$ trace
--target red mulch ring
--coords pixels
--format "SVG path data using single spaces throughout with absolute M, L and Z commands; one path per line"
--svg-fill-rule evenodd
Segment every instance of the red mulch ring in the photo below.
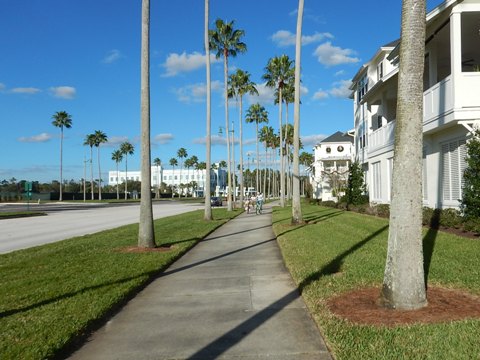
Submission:
M 147 248 L 135 246 L 127 246 L 129 247 L 124 247 L 117 249 L 118 252 L 127 253 L 141 253 L 160 252 L 166 252 L 172 250 L 172 246 L 163 246 L 152 248 Z
M 480 297 L 470 295 L 461 291 L 434 287 L 428 289 L 427 294 L 428 305 L 422 309 L 406 311 L 388 309 L 381 306 L 379 300 L 380 292 L 380 288 L 363 288 L 345 293 L 328 301 L 328 306 L 335 315 L 357 324 L 390 327 L 423 323 L 421 324 L 447 322 L 476 318 L 474 319 L 480 319 Z

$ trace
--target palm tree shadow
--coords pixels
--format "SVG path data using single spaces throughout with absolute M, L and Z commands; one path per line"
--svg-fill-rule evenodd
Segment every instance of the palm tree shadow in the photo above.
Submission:
M 430 226 L 426 234 L 423 239 L 424 266 L 425 284 L 428 284 L 428 278 L 430 270 L 431 262 L 433 254 L 439 227 L 440 223 L 440 216 L 441 212 L 440 209 L 435 209 L 430 222 Z
M 375 232 L 359 242 L 355 244 L 333 259 L 319 270 L 311 274 L 302 281 L 298 286 L 301 294 L 303 291 L 303 289 L 312 283 L 318 280 L 324 276 L 332 275 L 336 273 L 340 272 L 342 266 L 345 258 L 362 247 L 371 240 L 378 236 L 387 229 L 388 229 L 388 225 L 386 225 L 381 228 Z
M 298 225 L 293 225 L 284 231 L 278 233 L 277 236 L 280 236 L 304 227 L 310 225 L 315 224 L 319 222 L 324 221 L 337 216 L 341 215 L 344 211 L 335 211 L 337 212 L 332 212 L 325 214 L 317 216 L 308 217 L 304 217 L 305 221 L 305 223 Z

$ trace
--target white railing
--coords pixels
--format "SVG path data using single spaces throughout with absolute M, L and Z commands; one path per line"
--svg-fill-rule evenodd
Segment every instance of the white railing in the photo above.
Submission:
M 371 152 L 379 148 L 386 146 L 393 145 L 394 140 L 395 120 L 393 120 L 386 125 L 376 130 L 368 136 L 368 151 Z
M 453 109 L 453 103 L 452 86 L 451 75 L 429 88 L 425 91 L 423 96 L 424 102 L 424 122 L 428 122 L 433 119 L 443 114 L 449 110 Z

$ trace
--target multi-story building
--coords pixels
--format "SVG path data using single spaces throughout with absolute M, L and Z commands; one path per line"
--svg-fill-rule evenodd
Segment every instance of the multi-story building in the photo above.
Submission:
M 161 166 L 151 166 L 151 183 L 152 187 L 156 187 L 164 183 L 168 186 L 174 187 L 179 192 L 185 193 L 190 190 L 195 195 L 203 196 L 203 192 L 205 188 L 206 170 L 184 169 L 167 169 Z M 109 172 L 108 185 L 116 186 L 118 184 L 123 183 L 127 177 L 129 181 L 141 181 L 141 171 L 135 170 L 126 172 L 122 171 L 111 170 Z M 225 188 L 227 175 L 225 170 L 217 167 L 217 169 L 212 169 L 210 175 L 210 191 L 217 195 L 223 193 Z M 194 182 L 197 188 L 193 189 L 187 187 Z M 182 183 L 186 187 L 180 187 Z
M 458 207 L 462 194 L 463 172 L 465 168 L 466 142 L 471 135 L 473 128 L 480 124 L 480 0 L 447 0 L 427 14 L 427 22 L 425 46 L 423 141 L 423 195 L 424 205 L 433 208 Z M 389 203 L 393 160 L 393 145 L 395 132 L 399 57 L 399 41 L 395 41 L 380 48 L 368 63 L 363 65 L 353 79 L 351 88 L 354 103 L 355 145 L 356 159 L 362 164 L 371 202 L 380 203 Z
M 354 149 L 353 144 L 354 138 L 352 132 L 343 133 L 337 132 L 326 138 L 314 147 L 314 162 L 311 167 L 311 181 L 313 192 L 313 198 L 325 201 L 337 201 L 344 193 L 348 178 L 349 166 L 354 157 Z

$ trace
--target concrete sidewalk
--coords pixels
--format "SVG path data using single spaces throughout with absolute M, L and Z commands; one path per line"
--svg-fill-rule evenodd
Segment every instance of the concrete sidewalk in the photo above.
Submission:
M 283 263 L 271 226 L 271 211 L 267 204 L 262 215 L 243 214 L 221 227 L 174 264 L 161 276 L 142 291 L 102 328 L 91 336 L 85 345 L 72 355 L 71 359 L 253 359 L 332 359 L 293 282 Z

